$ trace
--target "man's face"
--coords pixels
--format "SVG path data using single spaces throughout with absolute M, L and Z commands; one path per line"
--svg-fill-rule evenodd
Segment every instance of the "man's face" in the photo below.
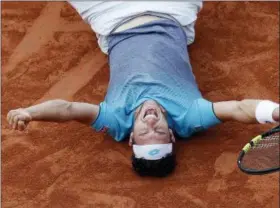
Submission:
M 135 120 L 134 127 L 133 131 L 130 136 L 130 146 L 133 142 L 138 145 L 157 144 L 164 144 L 176 141 L 173 135 L 172 130 L 168 128 L 168 124 L 166 119 L 165 112 L 164 108 L 154 101 L 150 100 L 145 102 L 136 110 L 135 115 Z

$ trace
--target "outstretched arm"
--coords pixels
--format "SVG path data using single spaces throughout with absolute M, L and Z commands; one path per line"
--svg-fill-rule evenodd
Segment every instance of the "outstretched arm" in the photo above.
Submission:
M 26 108 L 22 108 L 10 111 L 7 116 L 7 119 L 9 123 L 14 129 L 23 130 L 26 128 L 27 124 L 31 121 L 38 121 L 59 122 L 64 122 L 72 120 L 75 120 L 82 123 L 90 125 L 96 118 L 99 112 L 99 107 L 100 106 L 86 103 L 73 102 L 69 102 L 64 100 L 51 100 L 46 102 Z
M 213 105 L 216 116 L 222 121 L 237 121 L 245 123 L 250 123 L 265 122 L 265 120 L 267 120 L 271 122 L 279 122 L 279 104 L 273 103 L 269 101 L 258 100 L 248 99 L 244 99 L 246 100 L 238 101 L 233 101 L 217 102 Z

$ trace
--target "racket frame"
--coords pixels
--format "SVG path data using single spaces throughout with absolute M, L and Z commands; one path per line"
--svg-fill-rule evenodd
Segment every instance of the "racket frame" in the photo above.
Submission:
M 260 141 L 264 139 L 265 141 L 264 137 L 268 136 L 275 133 L 279 133 L 280 131 L 280 126 L 277 126 L 275 127 L 269 131 L 268 131 L 261 135 L 259 135 L 254 138 L 242 148 L 242 150 L 239 155 L 237 160 L 237 164 L 240 170 L 245 173 L 253 175 L 261 175 L 271 173 L 278 171 L 280 171 L 280 167 L 267 168 L 265 169 L 260 170 L 247 168 L 243 167 L 242 162 L 242 160 L 246 153 L 250 151 L 252 147 L 253 147 L 259 143 Z

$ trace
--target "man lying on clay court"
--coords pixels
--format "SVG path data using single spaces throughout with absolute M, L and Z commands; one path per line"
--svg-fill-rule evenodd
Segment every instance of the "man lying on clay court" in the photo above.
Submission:
M 187 138 L 197 132 L 202 131 L 226 121 L 236 121 L 246 123 L 268 123 L 279 122 L 279 104 L 266 100 L 250 100 L 217 102 L 213 103 L 203 98 L 198 88 L 191 66 L 187 49 L 187 45 L 191 44 L 194 40 L 194 26 L 198 13 L 202 7 L 202 3 L 198 1 L 194 2 L 180 2 L 156 1 L 152 2 L 128 1 L 93 1 L 79 2 L 71 1 L 72 5 L 92 28 L 97 35 L 99 45 L 103 52 L 108 54 L 110 69 L 110 80 L 105 100 L 98 105 L 89 103 L 70 102 L 62 100 L 52 100 L 26 108 L 20 108 L 9 112 L 7 118 L 10 125 L 15 129 L 24 130 L 30 121 L 64 122 L 74 120 L 93 127 L 97 132 L 106 131 L 117 141 L 121 141 L 128 137 L 133 152 L 132 163 L 134 169 L 139 175 L 165 176 L 173 171 L 176 165 L 174 148 L 175 134 L 181 138 Z

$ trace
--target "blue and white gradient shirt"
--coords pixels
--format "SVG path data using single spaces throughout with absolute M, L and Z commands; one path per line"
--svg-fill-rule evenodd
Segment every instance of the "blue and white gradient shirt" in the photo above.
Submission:
M 198 131 L 203 130 L 220 123 L 220 121 L 213 112 L 212 103 L 204 99 L 201 94 L 196 83 L 191 67 L 187 49 L 187 38 L 182 28 L 175 21 L 169 20 L 157 20 L 122 32 L 112 34 L 108 37 L 109 49 L 110 80 L 106 98 L 100 105 L 100 112 L 96 120 L 92 125 L 98 132 L 107 127 L 109 133 L 115 140 L 120 141 L 127 137 L 133 128 L 134 120 L 134 113 L 137 107 L 147 100 L 154 100 L 164 107 L 168 114 L 167 119 L 169 127 L 181 137 L 186 138 Z

